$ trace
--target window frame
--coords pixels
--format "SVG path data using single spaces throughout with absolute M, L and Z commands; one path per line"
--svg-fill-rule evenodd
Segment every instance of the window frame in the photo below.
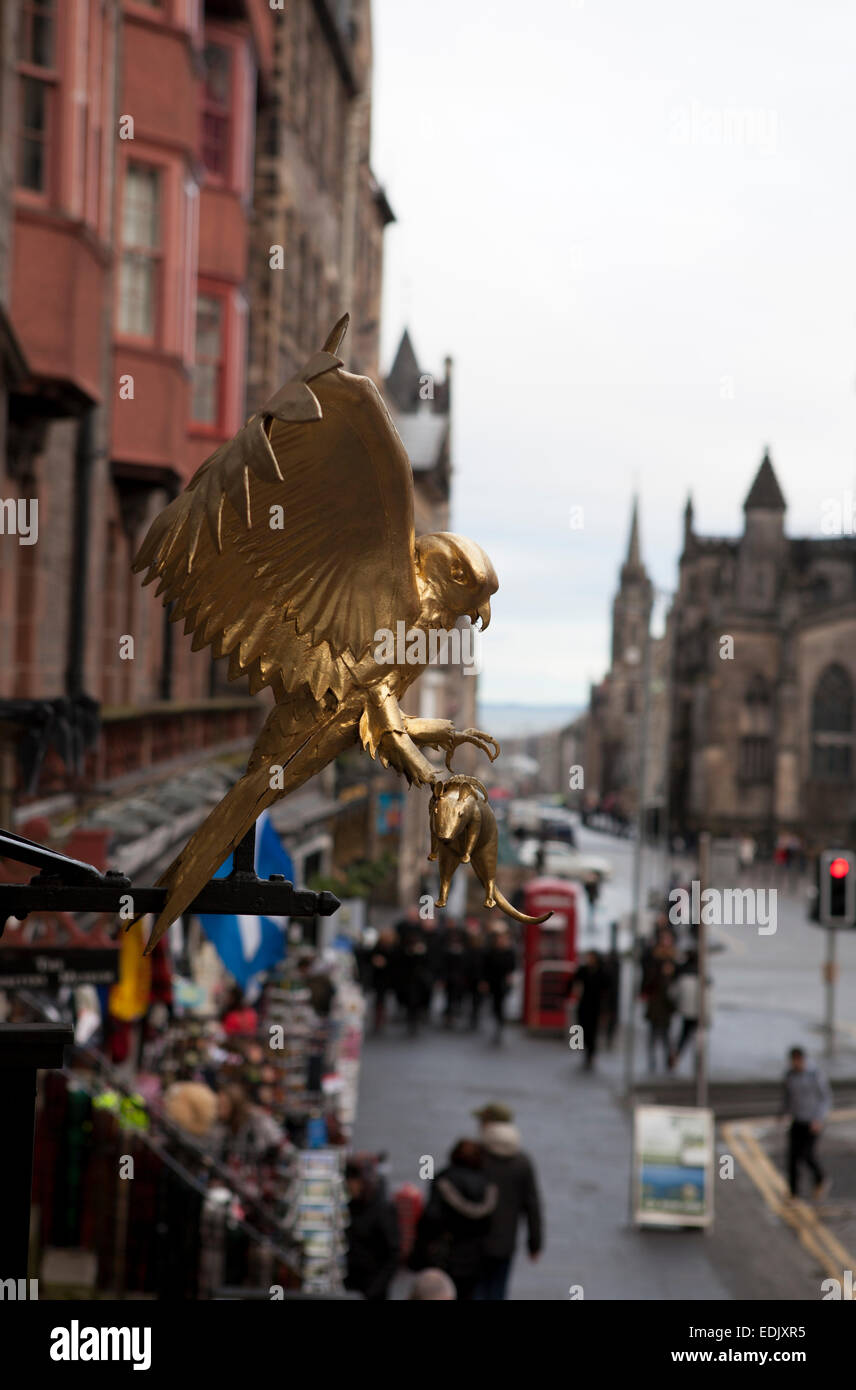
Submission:
M 161 346 L 163 333 L 163 289 L 165 280 L 164 267 L 166 252 L 166 207 L 168 170 L 155 160 L 135 155 L 128 159 L 122 170 L 118 225 L 118 247 L 116 284 L 115 329 L 117 337 L 125 343 L 156 347 Z M 129 171 L 134 167 L 148 170 L 157 175 L 157 244 L 156 248 L 125 244 L 125 211 Z M 122 269 L 126 255 L 143 255 L 153 262 L 152 333 L 143 335 L 129 331 L 122 326 Z
M 210 31 L 206 26 L 203 49 L 203 54 L 211 47 L 217 47 L 229 56 L 228 91 L 225 103 L 216 103 L 210 98 L 207 81 L 207 71 L 203 74 L 200 107 L 200 156 L 207 186 L 230 188 L 234 185 L 236 138 L 236 92 L 238 57 L 235 44 L 228 41 L 228 37 L 215 29 Z M 205 119 L 212 113 L 220 120 L 225 121 L 226 136 L 222 171 L 212 169 L 205 159 Z
M 774 758 L 772 737 L 768 734 L 749 733 L 740 736 L 738 747 L 738 782 L 742 785 L 756 785 L 769 786 L 773 780 Z M 750 749 L 754 756 L 750 758 Z
M 228 289 L 201 277 L 197 282 L 194 314 L 193 363 L 194 377 L 191 382 L 189 430 L 193 435 L 203 437 L 222 437 L 226 431 L 225 421 L 227 412 L 226 387 L 228 379 L 230 336 L 230 301 Z M 196 419 L 193 414 L 195 387 L 195 372 L 197 364 L 197 327 L 198 315 L 196 307 L 200 298 L 217 300 L 220 310 L 220 349 L 217 361 L 217 378 L 215 395 L 216 405 L 216 416 L 214 421 Z
M 831 661 L 821 670 L 814 684 L 811 696 L 809 724 L 810 744 L 810 777 L 814 782 L 842 784 L 852 780 L 854 765 L 854 746 L 856 739 L 854 724 L 856 717 L 856 693 L 852 676 L 846 667 L 839 661 Z M 818 727 L 819 719 L 817 707 L 820 687 L 828 675 L 840 672 L 846 680 L 847 688 L 849 728 Z M 832 765 L 836 757 L 840 758 L 841 765 L 837 769 Z
M 51 66 L 47 67 L 21 57 L 24 26 L 35 16 L 34 6 L 41 0 L 23 0 L 18 18 L 18 30 L 15 36 L 16 129 L 15 134 L 13 170 L 13 186 L 16 196 L 31 204 L 42 207 L 49 206 L 55 199 L 57 188 L 56 168 L 57 154 L 57 108 L 59 100 L 62 74 L 59 61 L 63 52 L 64 30 L 62 5 L 52 0 L 52 37 Z M 45 95 L 45 122 L 42 146 L 43 156 L 43 186 L 37 190 L 21 181 L 22 163 L 22 147 L 24 136 L 22 95 L 25 80 L 36 81 L 42 85 Z

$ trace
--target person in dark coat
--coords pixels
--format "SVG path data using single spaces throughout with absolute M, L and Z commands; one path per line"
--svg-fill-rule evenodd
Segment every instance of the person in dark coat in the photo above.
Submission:
M 461 1004 L 466 992 L 467 984 L 466 958 L 467 954 L 467 938 L 464 928 L 455 924 L 446 925 L 443 937 L 442 978 L 445 995 L 444 1025 L 449 1028 L 453 1027 L 460 1011 Z
M 399 1001 L 406 1014 L 408 1031 L 413 1037 L 418 1033 L 420 1024 L 428 1018 L 436 975 L 438 938 L 435 931 L 430 932 L 426 929 L 434 924 L 420 921 L 417 910 L 411 910 L 407 917 L 399 922 L 396 927 L 399 941 Z
M 487 991 L 490 995 L 495 1026 L 495 1042 L 500 1043 L 505 1023 L 504 1010 L 505 1000 L 511 988 L 511 980 L 516 964 L 516 959 L 509 935 L 503 928 L 493 933 L 483 959 L 483 975 Z
M 674 1055 L 671 1033 L 671 1026 L 675 1008 L 672 991 L 676 967 L 671 959 L 665 958 L 658 961 L 658 967 L 652 977 L 646 1005 L 645 1016 L 649 1026 L 648 1045 L 649 1072 L 654 1073 L 656 1069 L 658 1047 L 662 1050 L 667 1071 L 674 1067 Z
M 389 1287 L 398 1267 L 400 1240 L 396 1210 L 385 1194 L 382 1183 L 360 1163 L 349 1161 L 346 1166 L 345 1176 L 349 1197 L 349 1210 L 346 1289 L 362 1293 L 369 1302 L 387 1300 Z
M 379 934 L 377 941 L 369 959 L 371 975 L 370 982 L 374 1000 L 374 1032 L 381 1032 L 386 1021 L 386 1002 L 389 995 L 395 993 L 397 988 L 400 957 L 400 951 L 395 931 L 391 928 L 383 928 Z
M 488 1182 L 483 1172 L 484 1154 L 480 1144 L 472 1139 L 462 1139 L 455 1145 L 449 1157 L 449 1165 L 435 1178 L 428 1202 L 420 1220 L 411 1265 L 416 1268 L 432 1265 L 445 1271 L 453 1281 L 458 1300 L 472 1300 L 482 1268 L 485 1241 L 498 1197 L 497 1186 Z
M 605 1032 L 608 1047 L 612 1047 L 619 1019 L 621 967 L 618 952 L 613 948 L 607 954 L 603 962 L 608 982 L 603 1004 Z
M 491 1103 L 475 1113 L 480 1122 L 479 1138 L 484 1152 L 483 1174 L 487 1182 L 497 1186 L 498 1196 L 485 1240 L 482 1265 L 474 1296 L 479 1301 L 505 1300 L 521 1220 L 526 1222 L 528 1251 L 531 1261 L 538 1258 L 543 1247 L 541 1205 L 534 1165 L 521 1146 L 521 1137 L 513 1122 L 513 1114 L 507 1106 Z
M 576 1004 L 576 1018 L 583 1031 L 583 1066 L 591 1070 L 597 1048 L 599 1021 L 610 990 L 611 980 L 596 950 L 588 950 L 585 955 L 584 961 L 569 982 L 567 992 Z

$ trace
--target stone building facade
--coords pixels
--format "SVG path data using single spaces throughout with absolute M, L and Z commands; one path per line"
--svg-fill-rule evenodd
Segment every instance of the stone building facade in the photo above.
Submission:
M 352 317 L 342 350 L 347 369 L 378 378 L 383 231 L 394 215 L 370 168 L 372 47 L 369 0 L 289 0 L 274 26 L 270 99 L 261 117 L 255 171 L 253 254 L 250 269 L 253 310 L 248 386 L 252 405 L 274 392 L 322 345 L 334 323 L 346 309 Z
M 38 542 L 29 546 L 5 524 L 0 539 L 0 702 L 61 703 L 64 717 L 100 715 L 100 734 L 77 772 L 48 751 L 36 791 L 25 788 L 10 759 L 10 738 L 0 737 L 0 793 L 26 815 L 33 805 L 59 817 L 125 787 L 156 781 L 174 764 L 245 747 L 265 712 L 204 650 L 196 652 L 130 566 L 150 521 L 266 394 L 277 389 L 319 346 L 348 301 L 352 310 L 350 365 L 377 375 L 382 235 L 391 213 L 368 165 L 371 67 L 370 0 L 295 0 L 280 8 L 260 0 L 0 0 L 0 498 L 7 512 L 38 503 Z M 270 176 L 288 196 L 290 227 L 265 225 Z M 269 246 L 284 241 L 284 271 L 271 270 Z
M 767 453 L 744 502 L 745 527 L 740 538 L 707 538 L 696 533 L 691 501 L 687 503 L 679 587 L 670 617 L 674 653 L 671 720 L 671 820 L 675 829 L 750 836 L 770 848 L 781 835 L 796 835 L 810 849 L 840 840 L 851 844 L 856 830 L 856 540 L 852 532 L 815 538 L 790 538 L 785 531 L 786 502 Z

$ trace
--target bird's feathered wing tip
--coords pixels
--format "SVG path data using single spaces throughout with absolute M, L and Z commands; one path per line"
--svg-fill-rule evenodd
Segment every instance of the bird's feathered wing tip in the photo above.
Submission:
M 308 383 L 321 375 L 344 365 L 336 354 L 347 330 L 350 316 L 346 313 L 338 320 L 320 351 L 315 353 L 298 373 L 265 402 L 260 411 L 251 417 L 232 439 L 220 446 L 205 460 L 189 483 L 186 491 L 192 493 L 204 480 L 207 499 L 203 506 L 192 505 L 192 518 L 186 542 L 186 572 L 191 573 L 203 522 L 207 521 L 217 551 L 222 551 L 222 507 L 226 496 L 247 528 L 252 524 L 249 490 L 249 473 L 251 469 L 262 482 L 282 481 L 282 472 L 268 439 L 267 426 L 273 418 L 286 423 L 302 423 L 322 419 L 321 404 Z M 178 529 L 164 551 L 161 547 L 176 517 L 176 507 L 173 503 L 154 521 L 133 562 L 134 573 L 149 570 L 144 586 L 154 580 L 177 539 Z M 212 470 L 216 473 L 218 486 L 212 487 Z M 186 515 L 187 501 L 181 503 L 181 512 Z

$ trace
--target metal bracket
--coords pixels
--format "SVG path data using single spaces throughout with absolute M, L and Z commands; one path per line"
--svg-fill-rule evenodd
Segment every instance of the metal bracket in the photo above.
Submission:
M 134 886 L 123 873 L 111 869 L 102 874 L 98 869 L 7 831 L 0 831 L 0 857 L 31 865 L 43 870 L 27 884 L 0 883 L 0 937 L 10 916 L 20 920 L 35 912 L 71 912 L 120 913 L 123 898 L 131 897 L 134 914 L 160 913 L 167 900 L 168 890 L 164 887 Z M 235 850 L 232 871 L 227 878 L 210 880 L 186 911 L 197 913 L 301 917 L 330 916 L 339 908 L 340 900 L 328 891 L 297 890 L 284 876 L 276 875 L 267 880 L 259 879 L 254 871 L 255 829 L 254 825 Z

